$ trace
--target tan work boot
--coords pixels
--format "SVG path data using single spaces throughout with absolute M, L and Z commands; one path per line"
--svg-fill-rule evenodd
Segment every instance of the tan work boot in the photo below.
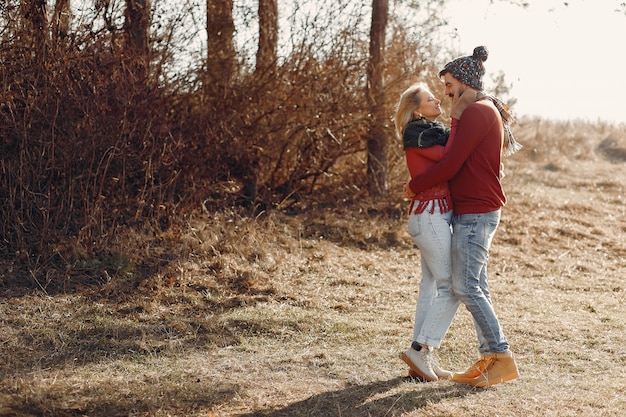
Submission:
M 492 353 L 490 362 L 484 371 L 469 383 L 476 387 L 486 387 L 514 379 L 519 377 L 518 368 L 511 352 L 506 352 L 502 353 Z
M 470 383 L 476 378 L 481 375 L 484 370 L 488 367 L 491 361 L 491 355 L 484 355 L 467 370 L 461 373 L 458 372 L 453 374 L 451 379 L 456 382 L 465 383 Z

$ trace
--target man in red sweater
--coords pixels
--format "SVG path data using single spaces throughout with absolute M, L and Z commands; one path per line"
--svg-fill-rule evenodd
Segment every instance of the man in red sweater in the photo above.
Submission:
M 518 369 L 493 307 L 487 283 L 487 264 L 490 246 L 500 220 L 501 209 L 507 201 L 500 181 L 501 157 L 505 140 L 505 126 L 497 102 L 482 94 L 483 98 L 468 106 L 462 114 L 456 135 L 457 139 L 440 162 L 422 174 L 412 178 L 405 190 L 408 194 L 420 192 L 444 181 L 448 181 L 454 207 L 452 247 L 452 276 L 454 293 L 473 316 L 476 328 L 481 358 L 466 371 L 454 374 L 452 380 L 471 384 L 478 387 L 485 387 L 519 377 Z M 486 47 L 476 47 L 472 56 L 461 57 L 449 62 L 439 74 L 445 84 L 445 94 L 455 100 L 469 87 L 482 91 L 482 78 L 485 74 L 483 63 L 488 57 Z

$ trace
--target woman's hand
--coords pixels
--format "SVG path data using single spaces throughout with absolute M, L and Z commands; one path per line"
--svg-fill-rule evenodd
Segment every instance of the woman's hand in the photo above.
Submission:
M 403 191 L 405 198 L 412 200 L 415 196 L 416 194 L 410 189 L 409 184 L 408 182 L 404 182 L 402 183 L 403 187 Z
M 452 101 L 451 113 L 451 117 L 455 119 L 460 120 L 462 114 L 466 107 L 475 102 L 477 98 L 478 91 L 468 86 L 460 96 L 458 94 L 458 90 L 455 94 Z

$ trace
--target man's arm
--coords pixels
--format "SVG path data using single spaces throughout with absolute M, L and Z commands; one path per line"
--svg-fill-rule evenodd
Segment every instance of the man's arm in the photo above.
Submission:
M 416 194 L 442 182 L 447 181 L 454 177 L 469 156 L 484 137 L 485 133 L 489 128 L 483 114 L 480 109 L 481 104 L 472 104 L 466 108 L 463 113 L 461 121 L 458 128 L 454 142 L 444 157 L 435 165 L 423 173 L 411 179 L 408 185 L 411 191 Z

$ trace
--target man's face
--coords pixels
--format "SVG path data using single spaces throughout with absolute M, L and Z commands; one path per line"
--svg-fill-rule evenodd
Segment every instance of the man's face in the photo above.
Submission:
M 450 72 L 444 74 L 443 80 L 445 87 L 445 95 L 446 95 L 452 98 L 457 97 L 457 98 L 466 90 L 467 86 L 452 76 Z

